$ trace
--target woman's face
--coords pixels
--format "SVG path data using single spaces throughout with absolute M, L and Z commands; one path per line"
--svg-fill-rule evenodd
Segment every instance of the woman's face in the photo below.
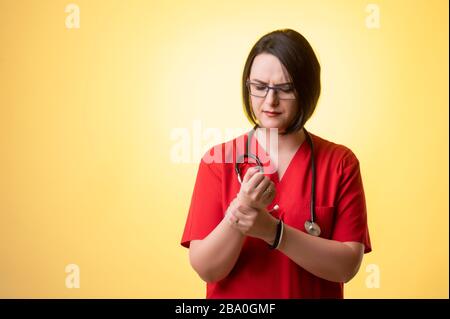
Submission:
M 297 112 L 297 100 L 293 99 L 280 99 L 279 95 L 279 91 L 270 90 L 265 97 L 257 97 L 250 95 L 252 109 L 261 127 L 268 128 L 278 128 L 279 131 L 283 131 L 290 126 Z M 288 72 L 281 63 L 278 58 L 271 54 L 263 53 L 258 55 L 254 58 L 249 77 L 250 82 L 261 83 L 263 89 L 265 84 L 272 86 L 279 86 L 284 89 L 283 96 L 289 95 L 294 96 L 292 83 L 289 78 Z M 291 87 L 291 91 L 285 89 Z M 284 85 L 287 83 L 291 83 L 290 85 Z

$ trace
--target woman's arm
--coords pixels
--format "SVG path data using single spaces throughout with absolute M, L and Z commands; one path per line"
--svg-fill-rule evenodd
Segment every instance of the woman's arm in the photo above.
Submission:
M 245 237 L 245 233 L 238 228 L 246 225 L 244 218 L 237 224 L 237 220 L 233 218 L 235 214 L 259 214 L 257 209 L 246 204 L 251 204 L 257 207 L 263 207 L 273 200 L 275 191 L 269 194 L 264 193 L 268 186 L 274 187 L 269 179 L 256 169 L 249 169 L 244 177 L 240 192 L 236 198 L 231 202 L 224 218 L 214 229 L 208 236 L 201 240 L 192 240 L 190 244 L 189 255 L 191 265 L 194 269 L 204 281 L 209 282 L 219 281 L 227 276 L 233 268 L 238 258 L 242 248 Z M 260 231 L 268 233 L 267 229 Z
M 297 229 L 285 224 L 283 233 L 278 249 L 300 266 L 311 273 L 319 277 L 330 281 L 339 282 L 347 282 L 352 279 L 359 269 L 362 260 L 364 249 L 364 245 L 357 242 L 343 242 L 316 237 L 305 233 Z M 275 239 L 278 220 L 268 213 L 267 209 L 259 209 L 255 211 L 232 210 L 233 217 L 246 222 L 231 226 L 241 230 L 243 234 L 264 240 L 271 246 Z
M 335 282 L 348 282 L 355 276 L 360 267 L 364 252 L 364 245 L 357 242 L 341 242 L 313 236 L 305 233 L 297 229 L 285 224 L 282 240 L 278 248 L 282 252 L 297 264 L 306 270 L 320 278 Z M 275 234 L 272 230 L 272 234 L 265 236 L 264 240 L 270 244 L 272 244 Z M 275 219 L 271 222 L 276 223 Z
M 209 235 L 202 240 L 192 240 L 190 244 L 189 255 L 191 265 L 201 278 L 207 282 L 216 282 L 226 277 L 230 272 L 234 266 L 239 256 L 245 237 L 239 230 L 231 227 L 228 221 L 224 218 Z
M 232 212 L 241 210 L 239 201 L 236 197 L 230 204 L 225 215 L 221 222 L 214 228 L 208 236 L 201 240 L 192 240 L 190 244 L 189 255 L 191 265 L 201 278 L 207 282 L 216 282 L 226 277 L 233 268 L 238 258 L 244 242 L 245 235 L 231 224 L 234 221 L 230 220 Z

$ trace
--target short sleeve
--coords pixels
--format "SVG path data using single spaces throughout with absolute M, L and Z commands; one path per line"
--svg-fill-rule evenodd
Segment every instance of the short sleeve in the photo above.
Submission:
M 221 201 L 222 196 L 221 189 L 221 179 L 218 172 L 214 171 L 213 164 L 207 164 L 203 158 L 200 162 L 189 210 L 184 230 L 181 241 L 181 245 L 189 249 L 191 239 L 192 240 L 205 238 L 223 219 L 224 214 Z
M 337 208 L 335 222 L 333 232 L 332 239 L 343 242 L 351 241 L 363 243 L 365 247 L 364 254 L 372 251 L 369 233 L 367 219 L 367 213 L 365 197 L 359 162 L 353 152 L 349 151 L 343 158 L 339 166 L 339 171 L 340 175 L 339 184 L 337 195 Z

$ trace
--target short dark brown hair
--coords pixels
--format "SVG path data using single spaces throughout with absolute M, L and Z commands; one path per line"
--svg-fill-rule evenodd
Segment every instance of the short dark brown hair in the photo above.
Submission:
M 301 130 L 307 120 L 311 117 L 316 107 L 320 94 L 321 89 L 320 76 L 320 64 L 309 42 L 299 33 L 291 29 L 281 29 L 269 33 L 260 38 L 255 44 L 248 55 L 245 65 L 242 77 L 242 92 L 244 107 L 246 115 L 252 124 L 257 126 L 256 119 L 250 104 L 250 98 L 247 86 L 247 81 L 250 75 L 251 67 L 256 56 L 263 53 L 271 54 L 278 58 L 288 72 L 294 87 L 298 108 L 296 116 L 285 132 L 285 134 Z

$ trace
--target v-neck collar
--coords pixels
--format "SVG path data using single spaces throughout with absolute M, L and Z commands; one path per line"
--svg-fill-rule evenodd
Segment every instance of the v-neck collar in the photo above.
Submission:
M 251 153 L 257 155 L 260 159 L 263 164 L 264 171 L 265 175 L 267 175 L 277 184 L 285 183 L 286 178 L 289 176 L 290 172 L 298 159 L 301 155 L 305 156 L 308 148 L 308 142 L 306 136 L 302 143 L 297 149 L 291 159 L 281 179 L 280 179 L 279 175 L 278 170 L 276 170 L 273 162 L 269 155 L 261 145 L 258 140 L 255 133 L 253 134 L 250 146 Z

